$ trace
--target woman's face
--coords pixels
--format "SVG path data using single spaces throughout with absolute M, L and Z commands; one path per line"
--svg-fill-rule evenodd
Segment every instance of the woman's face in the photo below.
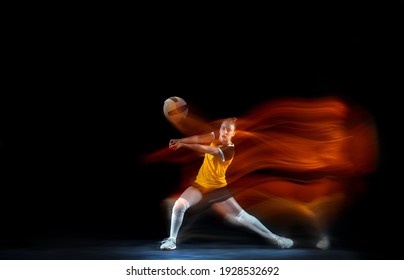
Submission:
M 220 129 L 219 139 L 223 144 L 227 144 L 230 143 L 232 138 L 235 134 L 235 127 L 233 123 L 226 121 L 222 123 Z

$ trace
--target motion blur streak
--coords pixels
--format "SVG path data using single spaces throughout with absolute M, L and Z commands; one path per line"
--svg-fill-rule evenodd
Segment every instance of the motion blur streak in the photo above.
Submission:
M 370 114 L 358 105 L 350 105 L 335 96 L 325 98 L 286 98 L 267 101 L 254 108 L 242 116 L 238 116 L 238 125 L 236 135 L 233 139 L 236 147 L 236 156 L 228 170 L 227 179 L 240 204 L 262 219 L 269 217 L 276 212 L 296 212 L 310 218 L 324 231 L 342 207 L 354 202 L 366 189 L 365 176 L 376 170 L 378 165 L 378 140 L 376 126 Z M 158 161 L 182 163 L 183 169 L 183 183 L 179 191 L 188 186 L 194 178 L 202 159 L 186 149 L 174 151 L 165 148 L 143 157 L 147 164 Z M 177 129 L 186 135 L 218 131 L 221 120 L 210 122 L 209 126 L 191 112 L 185 122 L 177 125 Z

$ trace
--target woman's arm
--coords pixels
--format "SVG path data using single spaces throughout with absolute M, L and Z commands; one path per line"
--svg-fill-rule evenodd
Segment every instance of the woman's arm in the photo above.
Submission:
M 181 148 L 181 147 L 185 148 L 201 153 L 206 153 L 214 155 L 219 155 L 219 149 L 216 147 L 211 146 L 207 145 L 199 144 L 192 144 L 180 143 L 176 143 L 178 144 L 171 148 L 171 149 L 175 150 Z
M 212 133 L 201 135 L 196 135 L 179 139 L 171 139 L 169 144 L 169 148 L 173 150 L 176 150 L 183 147 L 197 152 L 204 153 L 214 154 L 219 153 L 218 148 L 212 147 L 209 145 L 206 144 L 210 142 L 214 140 L 215 136 L 214 132 L 210 132 Z M 204 145 L 201 143 L 207 143 Z
M 201 135 L 196 135 L 188 137 L 177 139 L 171 139 L 169 143 L 169 148 L 172 144 L 173 146 L 175 143 L 194 144 L 198 144 L 209 143 L 213 141 L 215 137 L 214 131 L 210 133 Z

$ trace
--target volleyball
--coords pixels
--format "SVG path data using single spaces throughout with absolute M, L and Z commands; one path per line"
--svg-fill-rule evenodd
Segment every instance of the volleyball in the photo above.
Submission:
M 180 98 L 182 97 L 173 96 L 165 100 L 163 108 L 163 111 L 166 118 L 171 122 L 176 123 L 181 121 L 185 119 L 188 113 L 188 106 L 184 99 Z

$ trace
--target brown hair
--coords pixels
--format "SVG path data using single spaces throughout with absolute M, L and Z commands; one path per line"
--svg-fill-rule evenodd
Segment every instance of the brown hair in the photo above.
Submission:
M 237 118 L 235 117 L 229 117 L 231 118 L 227 118 L 222 121 L 224 122 L 228 122 L 234 125 L 235 129 L 237 126 Z

